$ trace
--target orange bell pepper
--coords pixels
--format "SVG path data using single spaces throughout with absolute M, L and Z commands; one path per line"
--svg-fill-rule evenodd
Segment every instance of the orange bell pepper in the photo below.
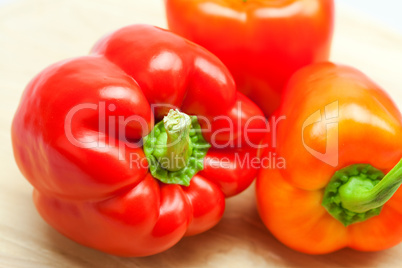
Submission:
M 263 152 L 262 159 L 271 156 L 286 159 L 286 168 L 264 168 L 260 171 L 256 185 L 258 209 L 264 223 L 276 238 L 293 249 L 310 254 L 324 254 L 346 247 L 364 251 L 376 251 L 391 247 L 402 241 L 402 190 L 397 190 L 402 181 L 402 162 L 398 162 L 402 156 L 402 120 L 400 112 L 386 93 L 366 76 L 355 69 L 330 63 L 322 63 L 306 67 L 296 73 L 289 82 L 280 107 L 275 116 L 283 115 L 285 119 L 278 123 L 276 131 L 272 131 L 265 139 L 272 144 Z
M 295 71 L 309 64 L 328 60 L 331 46 L 334 20 L 334 0 L 328 0 L 205 0 L 165 0 L 166 12 L 169 29 L 174 32 L 204 47 L 220 58 L 229 69 L 235 79 L 238 89 L 260 107 L 266 116 L 270 115 L 278 108 L 284 86 Z

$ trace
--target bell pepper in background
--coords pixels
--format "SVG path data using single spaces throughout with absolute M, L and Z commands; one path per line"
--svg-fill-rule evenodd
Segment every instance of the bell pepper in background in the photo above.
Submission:
M 287 81 L 296 70 L 311 63 L 328 60 L 333 32 L 334 10 L 333 0 L 191 0 L 165 0 L 167 17 L 169 29 L 199 44 L 218 56 L 229 69 L 234 77 L 239 90 L 245 94 L 261 108 L 266 116 L 270 115 L 279 105 L 282 90 Z
M 402 190 L 397 190 L 402 181 L 402 163 L 398 161 L 402 158 L 402 117 L 396 106 L 383 90 L 358 70 L 349 67 L 327 63 L 320 63 L 303 68 L 291 78 L 285 90 L 280 108 L 275 113 L 274 117 L 284 116 L 277 126 L 275 137 L 268 135 L 263 143 L 270 146 L 263 152 L 262 159 L 269 157 L 283 158 L 286 162 L 286 168 L 262 168 L 257 179 L 256 189 L 258 208 L 262 220 L 275 237 L 286 245 L 301 252 L 313 254 L 324 254 L 346 247 L 364 251 L 376 251 L 391 247 L 402 241 Z
M 61 233 L 81 244 L 112 254 L 123 256 L 144 256 L 159 253 L 173 246 L 185 235 L 194 235 L 209 229 L 218 223 L 224 211 L 226 197 L 234 195 L 247 188 L 257 174 L 257 168 L 243 168 L 234 164 L 235 158 L 242 159 L 255 156 L 256 152 L 252 145 L 261 142 L 263 133 L 254 131 L 245 136 L 246 123 L 250 129 L 263 130 L 266 126 L 263 114 L 257 106 L 236 90 L 234 81 L 226 67 L 214 56 L 204 49 L 168 31 L 145 25 L 133 25 L 115 31 L 98 42 L 90 55 L 59 62 L 47 68 L 32 80 L 25 90 L 13 122 L 12 131 L 13 148 L 17 164 L 24 175 L 34 187 L 34 202 L 39 212 L 46 221 Z M 233 132 L 227 130 L 231 125 Z

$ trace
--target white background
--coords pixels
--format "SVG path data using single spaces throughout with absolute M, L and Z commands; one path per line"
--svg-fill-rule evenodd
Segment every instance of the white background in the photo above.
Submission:
M 337 4 L 343 7 L 349 8 L 359 13 L 369 17 L 373 20 L 382 25 L 390 29 L 390 30 L 397 31 L 402 34 L 402 0 L 335 0 Z

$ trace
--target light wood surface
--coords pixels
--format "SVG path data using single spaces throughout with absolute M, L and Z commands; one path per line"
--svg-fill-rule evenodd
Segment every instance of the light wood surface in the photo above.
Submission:
M 32 77 L 48 65 L 62 59 L 86 54 L 97 39 L 106 33 L 125 25 L 135 23 L 147 23 L 166 27 L 162 0 L 24 0 L 0 8 L 0 175 L 0 267 L 219 267 L 337 267 L 341 266 L 354 267 L 388 267 L 402 265 L 402 245 L 378 253 L 362 253 L 347 249 L 332 254 L 321 256 L 309 256 L 290 250 L 276 240 L 264 227 L 257 214 L 253 187 L 238 196 L 227 200 L 227 209 L 221 222 L 213 229 L 203 234 L 193 237 L 185 238 L 170 250 L 154 256 L 142 258 L 121 258 L 109 255 L 81 246 L 59 234 L 44 222 L 35 210 L 31 197 L 32 187 L 19 172 L 13 158 L 10 136 L 11 121 L 24 87 Z M 332 57 L 334 61 L 351 65 L 362 70 L 386 89 L 394 99 L 398 106 L 402 108 L 402 38 L 347 10 L 338 9 L 335 38 Z

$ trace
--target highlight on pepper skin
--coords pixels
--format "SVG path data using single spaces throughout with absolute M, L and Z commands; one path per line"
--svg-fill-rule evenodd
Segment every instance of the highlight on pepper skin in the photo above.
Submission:
M 286 158 L 287 169 L 273 169 L 261 168 L 256 181 L 256 190 L 258 210 L 262 220 L 271 233 L 280 241 L 292 249 L 309 254 L 325 254 L 347 247 L 362 251 L 376 251 L 386 249 L 399 244 L 402 240 L 402 214 L 400 208 L 402 200 L 402 190 L 398 188 L 402 183 L 402 116 L 396 105 L 382 88 L 361 72 L 351 67 L 326 62 L 308 66 L 296 72 L 287 85 L 281 105 L 275 114 L 287 117 L 276 129 L 276 147 L 265 148 L 262 157 L 272 154 Z M 268 133 L 265 139 L 271 139 L 272 134 Z

